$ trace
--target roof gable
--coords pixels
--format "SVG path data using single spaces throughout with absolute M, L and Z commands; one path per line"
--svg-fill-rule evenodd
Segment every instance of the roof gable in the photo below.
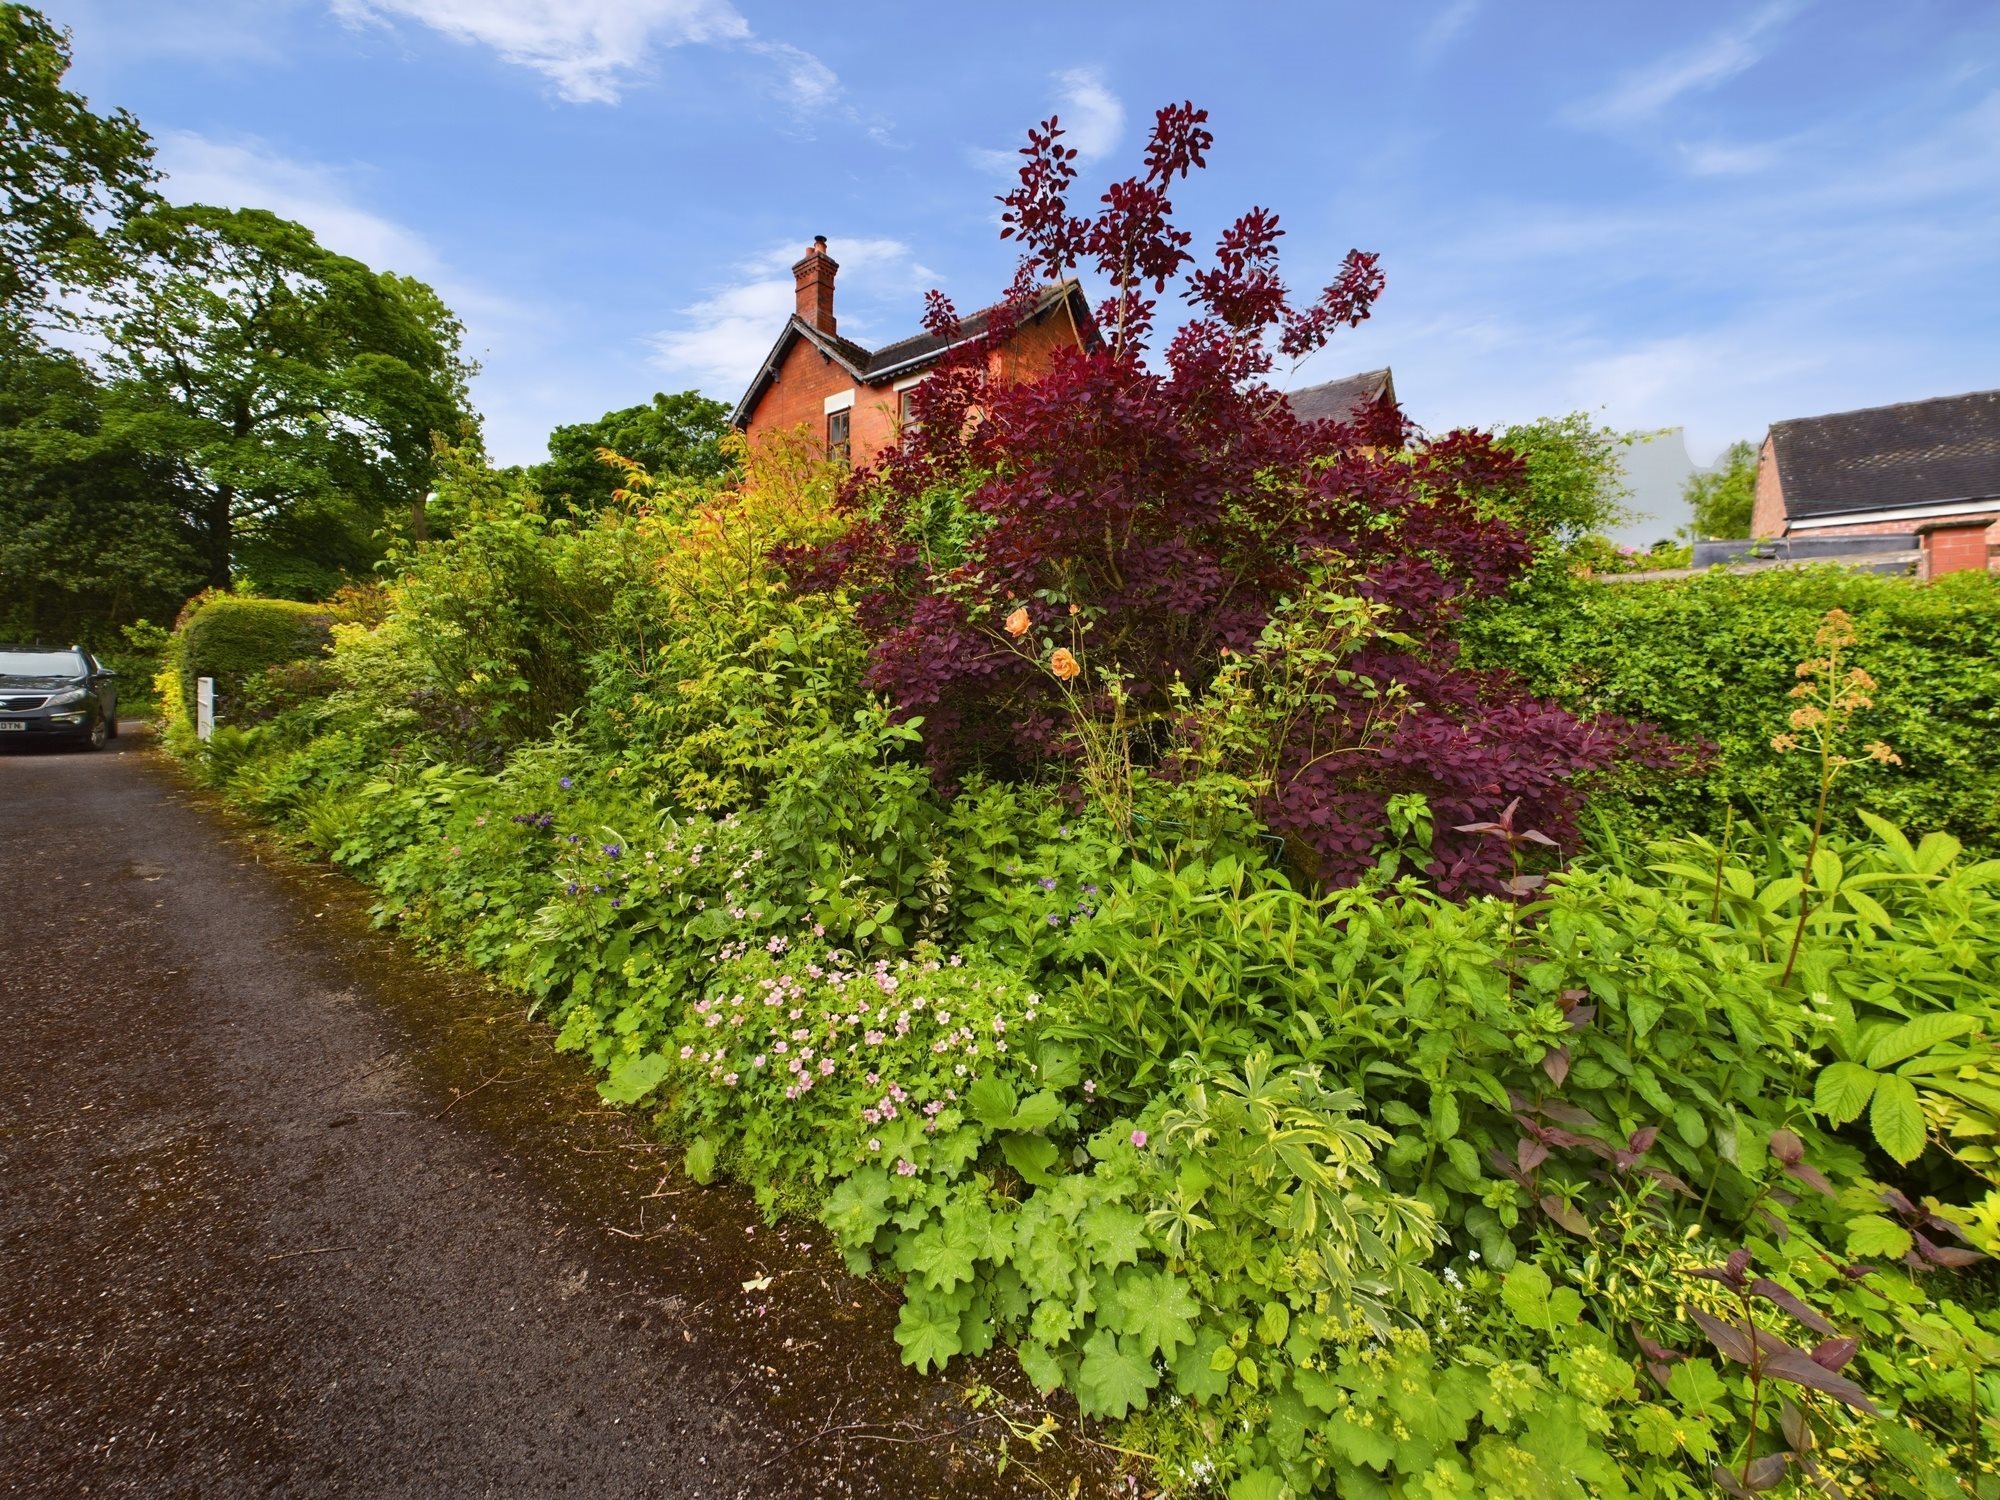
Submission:
M 1354 421 L 1366 407 L 1385 397 L 1393 402 L 1395 398 L 1392 370 L 1385 368 L 1352 375 L 1287 393 L 1287 400 L 1295 417 L 1301 422 L 1332 421 L 1347 423 Z
M 2000 389 L 1780 422 L 1769 429 L 1788 517 L 1795 519 L 2000 497 Z
M 792 314 L 734 410 L 730 422 L 743 428 L 796 340 L 804 337 L 841 366 L 861 385 L 877 385 L 918 372 L 936 362 L 950 350 L 983 335 L 992 317 L 1005 304 L 995 304 L 962 318 L 958 338 L 950 340 L 924 332 L 871 351 L 854 342 L 824 333 L 797 315 Z M 1079 283 L 1071 278 L 1044 288 L 1020 323 L 1025 327 L 1074 299 L 1071 311 L 1085 347 L 1094 349 L 1098 339 Z

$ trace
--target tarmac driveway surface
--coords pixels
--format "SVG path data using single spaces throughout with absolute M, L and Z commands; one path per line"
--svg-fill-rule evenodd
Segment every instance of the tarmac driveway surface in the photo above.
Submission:
M 431 967 L 369 925 L 358 886 L 281 858 L 228 820 L 131 732 L 102 754 L 0 750 L 0 1495 L 698 1496 L 1076 1494 L 1113 1489 L 1076 1443 L 994 1478 L 999 1419 L 967 1407 L 950 1381 L 920 1379 L 896 1362 L 893 1295 L 847 1276 L 811 1232 L 762 1229 L 737 1194 L 689 1188 L 623 1115 L 600 1107 L 588 1078 L 504 992 Z M 973 1375 L 1009 1385 L 1003 1362 Z

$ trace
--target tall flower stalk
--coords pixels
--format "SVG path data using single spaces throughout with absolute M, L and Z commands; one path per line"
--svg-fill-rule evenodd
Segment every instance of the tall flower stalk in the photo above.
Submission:
M 1821 654 L 1802 661 L 1796 670 L 1799 681 L 1788 695 L 1800 703 L 1789 715 L 1790 730 L 1773 738 L 1771 747 L 1782 754 L 1801 750 L 1818 755 L 1819 782 L 1811 835 L 1801 874 L 1800 908 L 1779 983 L 1788 983 L 1795 968 L 1806 926 L 1814 909 L 1813 889 L 1833 784 L 1845 768 L 1863 759 L 1882 764 L 1901 764 L 1901 759 L 1885 741 L 1869 741 L 1858 758 L 1842 752 L 1855 713 L 1872 705 L 1873 678 L 1862 668 L 1847 665 L 1845 655 L 1858 641 L 1850 615 L 1837 608 L 1824 615 L 1814 641 Z

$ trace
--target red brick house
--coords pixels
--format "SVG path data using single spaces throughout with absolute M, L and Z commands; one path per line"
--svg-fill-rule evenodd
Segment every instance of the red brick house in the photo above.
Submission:
M 2000 391 L 1987 391 L 1775 423 L 1770 429 L 1759 456 L 1751 531 L 1753 536 L 1832 543 L 1842 538 L 1901 536 L 1913 538 L 1919 551 L 1919 577 L 2000 565 Z
M 836 263 L 828 254 L 826 237 L 820 235 L 795 267 L 796 308 L 732 414 L 731 422 L 751 439 L 804 425 L 823 440 L 830 455 L 841 455 L 857 468 L 873 460 L 897 441 L 908 416 L 908 394 L 954 345 L 927 333 L 913 336 L 872 351 L 838 335 L 834 306 Z M 1003 380 L 1025 380 L 1047 368 L 1057 348 L 1096 348 L 1097 334 L 1079 283 L 1067 280 L 1044 289 L 1004 346 L 990 356 L 990 373 Z M 988 308 L 962 319 L 961 341 L 980 336 L 994 308 Z

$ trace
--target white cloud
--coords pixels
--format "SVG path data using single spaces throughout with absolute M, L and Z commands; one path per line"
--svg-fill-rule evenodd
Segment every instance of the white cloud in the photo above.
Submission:
M 1125 126 L 1125 110 L 1121 100 L 1106 85 L 1100 71 L 1094 68 L 1073 68 L 1056 75 L 1061 90 L 1058 114 L 1067 133 L 1067 143 L 1078 151 L 1081 161 L 1089 162 L 1101 157 L 1118 144 Z
M 1052 75 L 1057 88 L 1054 112 L 1064 132 L 1064 142 L 1079 153 L 1079 161 L 1086 164 L 1102 157 L 1121 141 L 1127 116 L 1122 101 L 1111 91 L 1099 69 L 1081 66 Z M 1013 178 L 1023 165 L 1019 146 L 1009 148 L 967 147 L 964 158 L 976 170 L 995 177 Z
M 1805 0 L 1772 0 L 1736 24 L 1719 31 L 1694 48 L 1668 56 L 1626 75 L 1610 91 L 1571 107 L 1563 116 L 1570 124 L 1611 130 L 1642 124 L 1686 93 L 1711 89 L 1754 66 L 1764 56 L 1769 36 L 1800 10 Z
M 1704 143 L 1682 143 L 1677 147 L 1682 164 L 1688 172 L 1698 176 L 1739 176 L 1764 172 L 1776 165 L 1782 157 L 1782 147 L 1776 143 L 1743 144 L 1712 141 Z
M 1454 0 L 1436 14 L 1424 29 L 1419 39 L 1418 48 L 1420 56 L 1427 60 L 1439 54 L 1467 29 L 1481 7 L 1482 0 Z
M 837 75 L 815 56 L 789 44 L 780 42 L 758 41 L 750 44 L 751 50 L 777 63 L 781 76 L 780 95 L 795 108 L 803 111 L 820 110 L 832 104 L 840 97 L 841 88 Z
M 259 140 L 218 141 L 190 131 L 165 131 L 155 136 L 158 163 L 165 175 L 165 194 L 177 202 L 266 209 L 311 228 L 324 245 L 378 269 L 431 279 L 442 271 L 438 256 L 419 234 L 356 203 L 349 170 L 288 158 Z
M 578 103 L 616 103 L 633 76 L 643 74 L 655 52 L 682 46 L 739 46 L 775 65 L 777 94 L 799 112 L 824 109 L 842 92 L 836 74 L 817 57 L 788 43 L 758 38 L 747 20 L 726 0 L 329 0 L 334 15 L 355 24 L 413 20 L 459 42 L 489 47 L 505 61 L 537 71 L 550 80 L 561 98 Z
M 738 265 L 735 279 L 680 310 L 680 325 L 652 336 L 653 367 L 714 397 L 733 401 L 741 394 L 795 307 L 795 289 L 790 269 L 804 247 L 788 245 L 765 251 Z M 884 341 L 918 332 L 922 293 L 937 282 L 936 274 L 916 260 L 908 244 L 887 238 L 832 239 L 829 248 L 839 265 L 837 313 L 842 334 L 862 342 L 881 329 Z

